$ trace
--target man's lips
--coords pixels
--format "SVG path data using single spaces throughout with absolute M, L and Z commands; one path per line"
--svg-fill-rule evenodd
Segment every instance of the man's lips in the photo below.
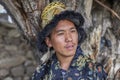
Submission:
M 67 45 L 64 47 L 68 50 L 73 50 L 74 49 L 74 45 Z

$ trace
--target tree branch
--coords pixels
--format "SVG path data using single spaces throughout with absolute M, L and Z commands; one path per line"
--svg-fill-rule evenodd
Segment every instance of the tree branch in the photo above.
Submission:
M 93 0 L 108 10 L 113 14 L 120 20 L 120 16 L 113 10 L 98 0 Z

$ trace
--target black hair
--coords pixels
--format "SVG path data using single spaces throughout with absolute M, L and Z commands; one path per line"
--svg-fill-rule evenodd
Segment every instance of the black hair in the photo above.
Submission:
M 96 66 L 97 70 L 99 66 L 100 67 L 103 69 L 103 65 L 101 63 L 97 63 Z
M 38 46 L 39 51 L 43 53 L 47 52 L 48 48 L 48 47 L 45 42 L 45 38 L 49 36 L 53 28 L 55 28 L 60 20 L 67 20 L 72 22 L 75 26 L 78 32 L 78 44 L 80 44 L 85 40 L 86 36 L 86 34 L 84 30 L 81 26 L 83 26 L 84 22 L 84 19 L 80 13 L 73 11 L 69 11 L 68 10 L 61 12 L 61 13 L 54 16 L 52 20 L 48 23 L 42 31 L 38 33 L 37 48 Z

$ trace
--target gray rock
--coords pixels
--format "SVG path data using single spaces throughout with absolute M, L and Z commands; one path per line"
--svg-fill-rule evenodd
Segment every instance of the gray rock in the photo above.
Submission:
M 25 51 L 21 49 L 17 51 L 18 56 L 19 55 L 21 55 L 25 56 Z
M 2 43 L 3 42 L 2 37 L 2 35 L 0 35 L 0 43 Z
M 13 78 L 9 77 L 6 78 L 2 80 L 13 80 Z
M 30 80 L 30 77 L 28 76 L 24 76 L 23 80 Z
M 15 38 L 20 37 L 20 33 L 15 29 L 11 30 L 10 30 L 8 34 L 9 37 L 11 37 Z
M 12 57 L 3 59 L 0 60 L 0 68 L 10 68 L 21 64 L 27 59 L 23 56 L 14 56 L 16 57 Z
M 22 80 L 22 78 L 21 77 L 18 77 L 14 78 L 14 80 Z
M 5 36 L 7 34 L 7 30 L 3 27 L 0 27 L 0 35 Z
M 9 73 L 9 71 L 5 69 L 1 69 L 0 72 L 0 77 L 6 77 Z
M 9 53 L 3 49 L 3 50 L 0 50 L 0 60 L 9 57 Z M 4 50 L 4 51 L 3 50 Z
M 32 65 L 34 63 L 30 60 L 26 60 L 28 61 L 25 61 L 24 66 L 26 67 Z
M 6 45 L 5 48 L 6 50 L 11 51 L 17 51 L 17 46 L 13 45 Z
M 25 68 L 26 67 L 31 66 L 36 66 L 37 64 L 38 63 L 34 60 L 26 60 L 24 63 Z
M 22 66 L 17 66 L 19 67 L 15 67 L 11 69 L 11 72 L 14 77 L 17 77 L 24 76 L 24 67 Z
M 32 59 L 33 60 L 34 59 L 34 55 L 33 55 L 32 51 L 28 51 L 26 56 L 28 59 Z
M 32 75 L 36 68 L 34 67 L 36 66 L 30 66 L 28 67 L 27 68 L 27 74 L 28 76 L 32 76 Z
M 1 43 L 0 44 L 0 48 L 3 48 L 5 45 Z M 0 39 L 0 41 L 1 41 L 1 40 Z

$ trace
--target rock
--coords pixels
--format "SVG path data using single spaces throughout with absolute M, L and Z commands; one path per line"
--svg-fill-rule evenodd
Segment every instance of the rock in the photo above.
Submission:
M 26 56 L 28 59 L 32 59 L 33 61 L 34 57 L 32 53 L 32 51 L 28 51 Z
M 9 30 L 8 36 L 11 37 L 16 38 L 20 37 L 20 33 L 15 29 L 14 29 L 10 31 Z
M 25 80 L 30 80 L 30 77 L 28 76 L 26 76 L 22 79 Z
M 9 57 L 9 53 L 6 51 L 2 51 L 5 49 L 1 50 L 0 51 L 0 60 L 5 58 L 8 57 Z
M 24 67 L 22 66 L 17 66 L 19 67 L 15 67 L 11 69 L 11 72 L 14 77 L 17 77 L 24 76 Z
M 6 48 L 5 49 L 9 51 L 17 51 L 17 46 L 13 45 L 8 45 L 4 47 Z
M 3 48 L 5 45 L 1 43 L 0 44 L 0 48 Z
M 6 47 L 8 43 L 8 45 L 9 45 L 15 41 L 11 40 L 6 34 L 6 38 L 4 35 L 3 41 L 4 39 L 3 44 L 4 42 Z
M 7 34 L 7 30 L 3 27 L 0 27 L 0 35 L 5 36 Z
M 3 59 L 0 60 L 0 68 L 10 68 L 21 64 L 26 60 L 24 56 L 16 56 L 12 57 Z
M 120 45 L 118 47 L 118 53 L 120 56 Z M 120 44 L 120 40 L 119 43 Z
M 13 78 L 9 77 L 8 77 L 3 80 L 13 80 Z
M 21 49 L 20 48 L 17 52 L 18 55 L 23 55 L 24 56 L 25 55 L 25 51 Z
M 0 21 L 8 21 L 8 14 L 6 13 L 0 13 Z M 0 8 L 0 10 L 1 10 L 1 9 Z
M 34 67 L 36 66 L 31 66 L 27 67 L 27 70 L 26 71 L 28 76 L 32 76 L 32 75 L 36 68 Z
M 14 78 L 14 80 L 22 80 L 22 78 L 21 77 L 18 77 Z
M 0 35 L 0 43 L 2 43 L 3 42 L 2 37 L 2 35 Z
M 26 67 L 32 65 L 34 63 L 30 60 L 26 60 L 28 61 L 25 61 L 24 66 Z
M 9 73 L 9 71 L 5 69 L 1 69 L 0 72 L 0 77 L 4 77 L 8 75 Z

